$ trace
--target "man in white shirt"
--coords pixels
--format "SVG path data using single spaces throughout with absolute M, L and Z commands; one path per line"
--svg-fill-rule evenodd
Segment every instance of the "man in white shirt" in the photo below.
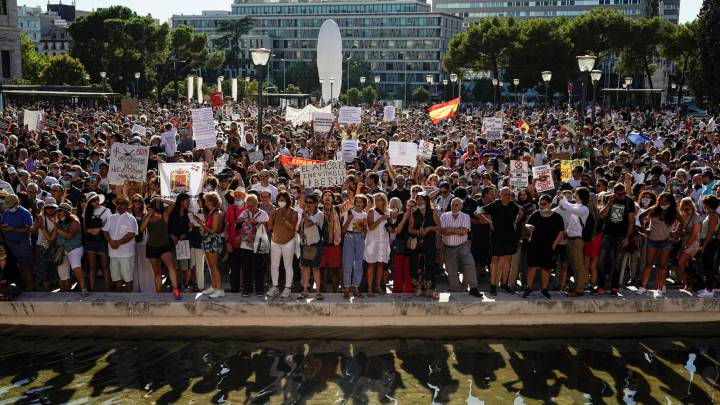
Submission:
M 253 184 L 250 189 L 253 191 L 257 191 L 259 194 L 264 191 L 270 191 L 272 201 L 275 202 L 278 193 L 278 189 L 274 185 L 270 184 L 269 180 L 270 176 L 270 172 L 266 169 L 263 169 L 259 174 L 260 183 Z
M 126 284 L 126 291 L 132 292 L 133 274 L 135 263 L 135 243 L 134 239 L 138 232 L 138 227 L 136 219 L 128 212 L 129 198 L 124 195 L 118 195 L 113 201 L 116 206 L 116 213 L 109 217 L 103 229 L 104 236 L 109 245 L 110 270 L 112 281 L 116 283 L 117 291 L 121 291 L 123 280 Z
M 443 256 L 448 276 L 450 291 L 460 291 L 460 287 L 458 273 L 459 268 L 462 268 L 464 281 L 470 286 L 469 294 L 476 297 L 483 297 L 477 287 L 477 281 L 475 269 L 475 262 L 468 241 L 468 235 L 471 229 L 471 220 L 468 214 L 461 212 L 463 201 L 459 198 L 454 198 L 450 205 L 451 211 L 443 213 L 440 218 L 440 223 L 441 227 L 439 231 L 442 236 L 443 248 Z
M 583 261 L 584 252 L 583 227 L 588 224 L 589 211 L 588 205 L 590 198 L 589 190 L 583 187 L 575 189 L 575 197 L 576 203 L 570 203 L 568 200 L 569 193 L 560 196 L 558 203 L 558 213 L 565 214 L 570 214 L 568 220 L 565 221 L 567 240 L 567 244 L 566 249 L 568 261 L 572 266 L 575 278 L 574 291 L 568 292 L 568 296 L 582 296 L 587 283 L 587 273 Z

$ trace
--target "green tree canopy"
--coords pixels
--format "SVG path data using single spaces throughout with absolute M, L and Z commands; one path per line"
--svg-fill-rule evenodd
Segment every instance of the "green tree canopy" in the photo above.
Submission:
M 449 72 L 458 72 L 463 69 L 478 71 L 490 70 L 496 78 L 499 70 L 507 65 L 508 57 L 518 38 L 519 32 L 515 18 L 494 18 L 481 20 L 479 24 L 468 28 L 463 32 L 454 36 L 450 42 L 448 50 L 443 61 L 445 69 Z
M 291 83 L 290 85 L 289 83 L 285 91 L 286 94 L 299 94 L 301 93 L 301 89 L 297 86 Z
M 429 93 L 427 89 L 423 87 L 419 87 L 414 90 L 412 94 L 413 100 L 414 100 L 421 103 L 427 102 L 429 98 Z
M 699 66 L 700 49 L 698 45 L 699 41 L 698 34 L 699 24 L 697 20 L 684 24 L 676 25 L 670 25 L 668 33 L 663 44 L 661 44 L 661 51 L 662 55 L 674 62 L 678 68 L 674 78 L 678 85 L 678 99 L 682 99 L 682 90 L 688 76 L 691 75 L 691 70 L 697 70 Z
M 241 37 L 249 33 L 254 26 L 254 22 L 251 18 L 247 16 L 241 19 L 224 20 L 220 21 L 218 31 L 220 36 L 213 41 L 217 49 L 225 49 L 226 58 L 225 59 L 225 66 L 237 70 L 244 66 L 248 66 L 251 62 L 242 58 Z
M 35 44 L 24 31 L 21 37 L 21 44 L 20 48 L 21 52 L 22 76 L 22 79 L 31 84 L 36 84 L 40 82 L 42 73 L 46 68 L 48 64 L 47 56 L 37 52 Z
M 564 27 L 574 46 L 572 55 L 590 54 L 597 57 L 597 64 L 603 61 L 609 54 L 621 50 L 629 38 L 630 19 L 618 10 L 598 7 L 593 9 L 588 13 L 575 17 Z
M 50 85 L 82 85 L 87 84 L 85 77 L 87 73 L 83 65 L 79 60 L 68 55 L 58 55 L 49 58 L 47 67 L 43 71 L 40 79 L 43 84 Z
M 698 33 L 700 53 L 700 59 L 701 70 L 697 77 L 700 79 L 694 82 L 702 85 L 694 85 L 694 89 L 704 89 L 704 95 L 710 103 L 714 110 L 717 110 L 720 103 L 720 92 L 716 89 L 720 88 L 720 45 L 720 0 L 704 0 L 703 5 L 698 20 Z
M 379 99 L 379 94 L 372 86 L 368 85 L 362 91 L 362 95 L 364 103 L 369 104 L 370 104 Z
M 348 90 L 347 95 L 347 104 L 351 105 L 352 106 L 356 106 L 360 105 L 363 101 L 363 96 L 362 92 L 358 89 L 354 87 Z

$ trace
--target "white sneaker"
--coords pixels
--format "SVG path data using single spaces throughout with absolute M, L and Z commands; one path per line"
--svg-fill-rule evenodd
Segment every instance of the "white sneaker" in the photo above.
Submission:
M 697 297 L 702 298 L 712 298 L 714 297 L 714 293 L 711 291 L 706 290 L 708 289 L 703 289 L 697 293 Z
M 214 293 L 215 291 L 215 289 L 211 287 L 209 287 L 201 292 L 202 295 L 210 295 Z
M 208 296 L 213 299 L 220 298 L 225 296 L 225 294 L 224 290 L 220 289 L 216 289 L 213 293 Z
M 272 298 L 278 295 L 279 294 L 279 290 L 277 287 L 273 286 L 266 294 L 267 297 Z
M 656 290 L 655 294 L 655 298 L 663 298 L 664 294 L 663 296 L 663 291 L 661 290 Z
M 286 287 L 283 291 L 281 295 L 282 298 L 289 298 L 291 294 L 291 289 Z
M 636 294 L 641 295 L 645 294 L 647 290 L 646 289 L 642 287 L 638 287 L 636 291 Z

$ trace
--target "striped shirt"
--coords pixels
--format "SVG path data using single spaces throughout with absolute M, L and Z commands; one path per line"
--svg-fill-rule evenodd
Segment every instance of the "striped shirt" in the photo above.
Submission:
M 471 221 L 469 215 L 460 211 L 456 218 L 452 212 L 446 212 L 441 215 L 440 220 L 440 224 L 442 228 L 466 228 L 469 232 L 471 228 Z M 459 246 L 467 242 L 468 238 L 468 234 L 458 235 L 452 234 L 454 235 L 442 235 L 442 240 L 444 245 L 451 247 Z

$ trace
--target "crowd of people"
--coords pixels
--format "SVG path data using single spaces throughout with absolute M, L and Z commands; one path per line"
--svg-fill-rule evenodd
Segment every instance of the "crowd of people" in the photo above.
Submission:
M 323 299 L 323 293 L 338 292 L 346 298 L 405 293 L 437 299 L 440 292 L 466 293 L 475 297 L 501 294 L 533 295 L 539 270 L 539 293 L 549 299 L 553 290 L 572 298 L 586 294 L 649 294 L 661 298 L 667 288 L 679 288 L 701 297 L 712 297 L 718 283 L 720 134 L 713 118 L 686 116 L 677 111 L 633 108 L 587 111 L 510 105 L 501 112 L 489 105 L 462 105 L 456 116 L 433 125 L 425 109 L 399 110 L 395 121 L 383 121 L 383 105 L 364 106 L 360 125 L 334 125 L 328 134 L 314 134 L 312 122 L 299 125 L 286 121 L 280 108 L 267 107 L 261 133 L 257 133 L 257 107 L 246 102 L 215 108 L 217 147 L 200 150 L 194 146 L 190 109 L 198 106 L 142 103 L 137 114 L 125 115 L 116 107 L 32 106 L 44 109 L 46 126 L 31 131 L 23 124 L 22 107 L 8 106 L 3 117 L 7 127 L 0 136 L 0 298 L 11 299 L 22 291 L 77 291 L 83 296 L 99 291 L 172 293 L 177 300 L 192 290 L 216 299 L 225 296 L 224 280 L 229 280 L 229 292 L 279 299 L 291 297 Z M 358 139 L 357 155 L 347 163 L 345 183 L 318 189 L 304 188 L 298 168 L 279 158 L 284 156 L 323 161 L 340 159 L 342 139 Z M 150 146 L 147 181 L 109 184 L 110 147 L 115 142 Z M 160 162 L 205 162 L 203 190 L 198 196 L 182 193 L 172 200 L 160 194 Z M 432 155 L 418 158 L 415 167 L 390 165 L 389 141 L 433 142 Z M 531 168 L 548 164 L 552 179 L 534 179 L 530 169 L 526 187 L 511 181 L 510 162 L 525 160 Z M 503 133 L 489 138 L 482 130 L 483 117 L 503 117 Z M 190 247 L 189 259 L 178 260 L 177 249 L 186 240 Z M 159 135 L 177 129 L 176 144 L 170 145 Z M 538 182 L 550 180 L 554 188 L 537 191 Z M 571 174 L 563 173 L 563 161 L 573 161 Z M 219 158 L 227 162 L 215 173 Z M 133 132 L 139 125 L 146 133 Z

